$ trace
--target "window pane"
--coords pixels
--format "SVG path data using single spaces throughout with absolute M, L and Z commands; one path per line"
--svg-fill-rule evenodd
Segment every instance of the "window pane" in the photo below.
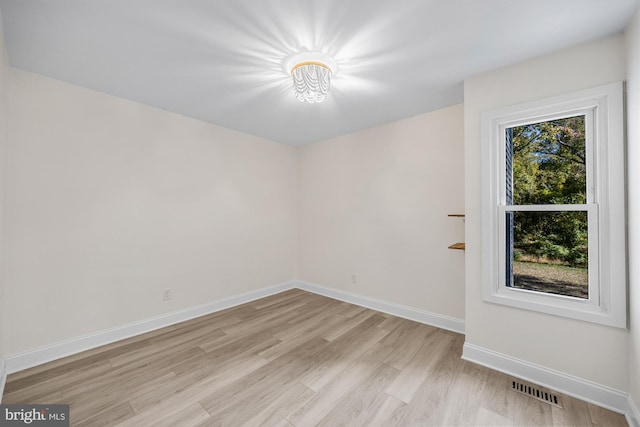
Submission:
M 507 204 L 522 205 L 549 204 L 586 204 L 586 160 L 585 115 L 525 125 L 507 129 Z
M 507 266 L 512 265 L 512 272 L 507 271 L 507 284 L 516 288 L 588 299 L 588 241 L 587 212 L 581 211 L 539 212 L 519 211 L 517 212 L 507 212 Z

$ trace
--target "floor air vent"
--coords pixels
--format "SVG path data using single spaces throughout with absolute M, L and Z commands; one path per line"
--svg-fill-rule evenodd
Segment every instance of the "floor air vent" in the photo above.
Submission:
M 526 395 L 534 398 L 543 402 L 548 403 L 557 407 L 562 407 L 560 401 L 559 397 L 555 394 L 542 390 L 536 386 L 533 386 L 516 381 L 512 381 L 512 390 L 513 390 Z

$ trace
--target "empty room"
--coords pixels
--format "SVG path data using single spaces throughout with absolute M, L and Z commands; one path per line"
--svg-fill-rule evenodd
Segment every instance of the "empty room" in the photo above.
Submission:
M 0 426 L 640 426 L 640 0 L 264 0 L 0 0 Z

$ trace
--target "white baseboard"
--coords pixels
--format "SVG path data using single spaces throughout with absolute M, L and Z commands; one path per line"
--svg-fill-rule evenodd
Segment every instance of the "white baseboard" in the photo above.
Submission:
M 466 360 L 542 386 L 611 410 L 618 413 L 627 414 L 629 407 L 628 394 L 602 385 L 591 382 L 557 371 L 471 344 L 464 343 L 462 358 Z
M 242 304 L 291 289 L 295 288 L 295 282 L 288 282 L 277 285 L 241 294 L 202 305 L 109 329 L 75 338 L 10 356 L 6 358 L 6 374 L 10 374 L 64 357 L 144 333 Z
M 459 319 L 445 316 L 424 311 L 418 309 L 376 299 L 355 294 L 306 282 L 302 281 L 296 281 L 296 287 L 300 289 L 342 301 L 361 306 L 418 322 L 459 333 L 464 334 L 464 321 Z
M 94 348 L 181 322 L 248 302 L 297 287 L 303 290 L 387 313 L 397 316 L 460 333 L 464 333 L 464 322 L 458 319 L 447 317 L 392 303 L 304 282 L 293 282 L 293 281 L 223 299 L 200 306 L 187 309 L 101 331 L 13 355 L 6 358 L 5 375 L 13 373 Z
M 0 357 L 0 404 L 2 401 L 2 397 L 3 395 L 6 382 L 7 376 L 6 364 L 5 359 Z
M 628 408 L 625 415 L 629 427 L 640 427 L 640 411 L 638 407 L 630 396 L 628 398 Z

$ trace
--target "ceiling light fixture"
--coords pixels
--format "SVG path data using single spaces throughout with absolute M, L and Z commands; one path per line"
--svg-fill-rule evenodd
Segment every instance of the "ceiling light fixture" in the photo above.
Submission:
M 314 52 L 305 52 L 292 56 L 287 63 L 287 70 L 292 75 L 294 92 L 299 101 L 313 103 L 324 101 L 329 90 L 331 77 L 335 72 L 337 67 L 335 61 L 325 54 Z

